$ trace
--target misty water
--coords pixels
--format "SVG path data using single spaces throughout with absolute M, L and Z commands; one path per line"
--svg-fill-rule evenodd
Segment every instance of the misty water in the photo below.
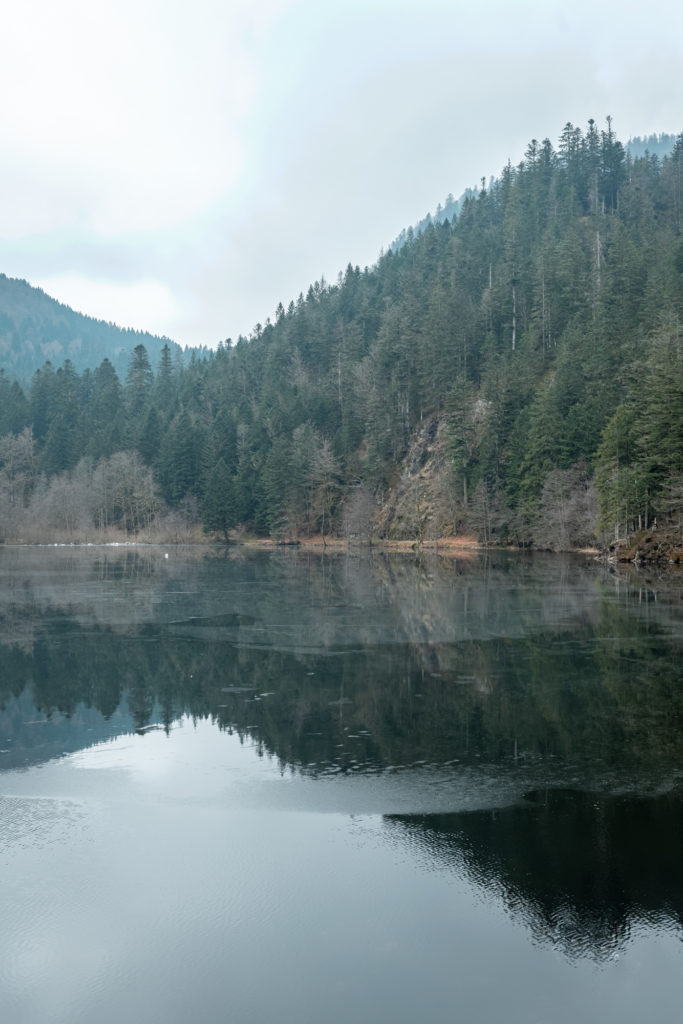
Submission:
M 157 1022 L 453 1022 L 669 1022 L 679 1018 L 683 952 L 683 611 L 680 592 L 654 580 L 618 579 L 587 558 L 480 553 L 467 558 L 228 551 L 141 548 L 0 548 L 0 1019 L 6 1024 Z

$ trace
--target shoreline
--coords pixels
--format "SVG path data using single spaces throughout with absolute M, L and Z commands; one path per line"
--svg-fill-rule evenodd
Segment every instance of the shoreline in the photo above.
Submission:
M 116 549 L 189 547 L 210 550 L 215 548 L 266 550 L 291 549 L 305 551 L 338 553 L 384 551 L 402 553 L 413 553 L 423 551 L 444 555 L 473 556 L 476 552 L 491 551 L 522 551 L 538 553 L 567 554 L 578 554 L 596 558 L 605 554 L 596 547 L 575 548 L 564 551 L 555 551 L 507 546 L 488 546 L 479 543 L 475 537 L 469 535 L 445 537 L 421 541 L 408 539 L 397 540 L 379 539 L 366 544 L 360 543 L 351 543 L 346 539 L 335 537 L 323 539 L 320 535 L 291 541 L 277 541 L 271 538 L 239 535 L 231 538 L 227 544 L 216 537 L 183 539 L 175 538 L 97 539 L 84 538 L 0 541 L 0 549 L 31 547 L 71 549 L 81 548 L 88 549 L 105 548 Z

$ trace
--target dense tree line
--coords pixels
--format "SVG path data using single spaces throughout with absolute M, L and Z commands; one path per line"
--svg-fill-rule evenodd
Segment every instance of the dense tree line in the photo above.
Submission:
M 108 359 L 79 375 L 67 359 L 57 370 L 48 361 L 26 389 L 0 376 L 0 514 L 5 524 L 56 486 L 83 488 L 94 501 L 95 481 L 127 459 L 126 480 L 137 492 L 90 517 L 136 530 L 166 509 L 202 520 L 206 528 L 226 537 L 237 524 L 282 538 L 338 530 L 348 510 L 363 507 L 367 518 L 389 493 L 416 428 L 431 416 L 448 425 L 450 485 L 456 508 L 454 528 L 474 530 L 486 540 L 512 540 L 562 546 L 589 540 L 595 530 L 595 486 L 599 503 L 599 530 L 614 537 L 683 514 L 683 233 L 683 133 L 668 156 L 629 157 L 608 120 L 604 128 L 564 126 L 556 149 L 549 140 L 530 142 L 523 161 L 464 199 L 456 220 L 434 218 L 364 272 L 350 264 L 333 285 L 319 281 L 244 337 L 178 363 L 166 345 L 154 374 L 144 344 L 137 345 L 123 380 Z

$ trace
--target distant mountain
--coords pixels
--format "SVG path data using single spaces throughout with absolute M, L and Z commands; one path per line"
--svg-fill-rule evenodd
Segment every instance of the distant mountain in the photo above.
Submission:
M 430 224 L 440 224 L 447 220 L 452 223 L 458 217 L 464 203 L 469 198 L 474 198 L 476 194 L 475 190 L 467 188 L 457 200 L 451 193 L 446 197 L 444 205 L 439 203 L 434 213 L 428 212 L 421 220 L 411 227 L 402 230 L 389 247 L 392 252 L 398 251 L 410 238 L 418 235 L 425 231 Z
M 152 364 L 156 364 L 164 343 L 180 353 L 180 347 L 168 339 L 130 329 L 126 329 L 76 312 L 25 281 L 0 274 L 0 369 L 4 369 L 8 376 L 26 380 L 49 359 L 57 367 L 69 358 L 78 371 L 98 366 L 106 356 L 120 373 L 125 373 L 133 350 L 139 344 L 145 345 Z
M 626 145 L 626 150 L 632 158 L 641 157 L 647 152 L 651 155 L 655 155 L 660 158 L 671 155 L 674 149 L 676 141 L 676 135 L 664 133 L 657 133 L 642 137 L 638 136 L 630 138 Z

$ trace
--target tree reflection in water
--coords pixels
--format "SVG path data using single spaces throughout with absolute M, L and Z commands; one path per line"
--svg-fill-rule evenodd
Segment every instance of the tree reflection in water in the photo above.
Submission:
M 631 933 L 643 925 L 681 929 L 683 925 L 683 880 L 680 869 L 683 858 L 683 802 L 680 788 L 653 797 L 616 796 L 568 790 L 531 791 L 520 805 L 501 809 L 449 815 L 386 816 L 387 828 L 400 834 L 422 858 L 466 873 L 482 889 L 501 898 L 512 913 L 520 916 L 538 940 L 560 947 L 570 958 L 588 956 L 601 960 L 613 957 L 629 940 Z

